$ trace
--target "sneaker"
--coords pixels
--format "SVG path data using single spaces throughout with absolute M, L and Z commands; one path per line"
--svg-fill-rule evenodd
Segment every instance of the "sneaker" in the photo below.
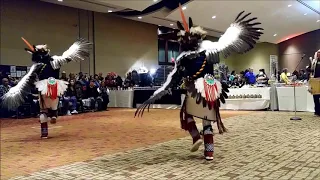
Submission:
M 68 116 L 72 115 L 68 109 L 67 114 Z
M 192 146 L 190 150 L 192 152 L 193 152 L 197 151 L 202 144 L 203 142 L 201 138 L 197 140 Z
M 73 114 L 77 114 L 79 113 L 75 110 L 74 110 L 70 113 Z
M 41 139 L 48 139 L 48 135 L 41 135 Z
M 56 117 L 52 117 L 50 121 L 51 124 L 56 124 Z

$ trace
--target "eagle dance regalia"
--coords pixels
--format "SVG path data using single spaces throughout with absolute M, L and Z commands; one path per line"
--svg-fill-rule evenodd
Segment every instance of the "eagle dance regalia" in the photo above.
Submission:
M 57 117 L 57 110 L 59 102 L 59 96 L 63 95 L 67 88 L 68 83 L 59 79 L 60 69 L 62 65 L 72 61 L 81 61 L 90 57 L 90 48 L 91 44 L 83 39 L 78 40 L 66 51 L 60 56 L 50 56 L 50 50 L 46 44 L 33 46 L 26 40 L 23 37 L 22 40 L 27 44 L 28 48 L 24 48 L 28 53 L 32 54 L 32 60 L 34 63 L 26 75 L 21 79 L 19 83 L 8 91 L 2 98 L 2 106 L 12 110 L 17 108 L 24 103 L 24 99 L 31 91 L 34 86 L 39 90 L 40 111 L 41 138 L 48 138 L 48 120 L 50 117 L 50 123 L 55 124 Z
M 135 116 L 142 116 L 145 109 L 149 109 L 150 105 L 167 94 L 171 94 L 171 89 L 178 86 L 178 83 L 183 79 L 187 91 L 180 114 L 181 128 L 189 132 L 193 139 L 193 144 L 191 148 L 191 152 L 197 151 L 204 141 L 204 155 L 206 160 L 213 160 L 214 146 L 212 123 L 216 122 L 220 134 L 227 131 L 222 122 L 219 110 L 221 103 L 225 103 L 225 99 L 227 98 L 228 86 L 225 82 L 220 82 L 214 75 L 214 66 L 220 63 L 219 54 L 223 54 L 226 59 L 233 52 L 242 54 L 251 50 L 259 39 L 262 33 L 262 28 L 256 26 L 262 24 L 258 22 L 253 22 L 258 18 L 248 18 L 252 13 L 245 14 L 244 11 L 239 14 L 231 25 L 217 42 L 213 42 L 205 40 L 206 32 L 200 26 L 194 26 L 191 17 L 188 25 L 183 13 L 180 4 L 180 11 L 183 23 L 177 22 L 177 25 L 180 31 L 178 35 L 182 51 L 180 55 L 176 59 L 173 71 L 169 74 L 163 86 L 156 90 L 152 96 L 140 106 L 136 110 Z M 203 127 L 202 133 L 200 134 L 195 122 L 194 117 L 202 119 Z

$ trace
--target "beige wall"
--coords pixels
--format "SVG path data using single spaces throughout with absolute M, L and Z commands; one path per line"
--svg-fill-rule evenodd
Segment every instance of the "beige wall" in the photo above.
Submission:
M 95 37 L 96 59 L 96 72 L 107 72 L 114 71 L 123 76 L 131 67 L 135 68 L 139 68 L 141 64 L 148 68 L 156 67 L 158 63 L 158 55 L 157 26 L 125 19 L 108 15 L 109 14 L 95 13 Z
M 235 54 L 227 58 L 228 59 L 221 58 L 221 61 L 228 65 L 230 71 L 234 70 L 238 73 L 244 70 L 249 68 L 253 68 L 255 73 L 257 73 L 259 69 L 265 69 L 265 70 L 268 76 L 269 75 L 270 69 L 270 55 L 278 55 L 278 46 L 277 44 L 267 43 L 258 43 L 255 47 L 255 48 L 245 54 Z
M 56 5 L 35 0 L 1 0 L 1 43 L 0 64 L 9 65 L 31 65 L 30 55 L 24 51 L 25 45 L 19 37 L 23 36 L 33 44 L 47 43 L 51 49 L 51 54 L 61 54 L 80 36 L 93 42 L 93 33 L 95 33 L 95 62 L 92 54 L 89 60 L 81 63 L 70 63 L 61 68 L 69 72 L 74 72 L 76 73 L 80 71 L 92 74 L 100 72 L 106 73 L 112 71 L 124 76 L 127 71 L 131 68 L 138 68 L 143 64 L 148 68 L 154 68 L 158 66 L 157 26 L 121 18 L 99 13 L 94 13 L 94 18 L 92 12 Z M 226 59 L 220 58 L 233 70 L 240 71 L 250 67 L 254 68 L 256 72 L 262 67 L 269 73 L 269 55 L 278 55 L 278 50 L 277 45 L 266 43 L 259 43 L 253 50 L 246 54 L 242 55 L 234 55 Z M 213 37 L 208 37 L 209 40 L 215 41 L 218 39 Z
M 27 66 L 31 64 L 31 55 L 24 51 L 25 45 L 20 37 L 24 37 L 32 44 L 42 44 L 47 43 L 51 49 L 52 54 L 60 54 L 74 42 L 78 35 L 78 28 L 73 26 L 78 22 L 77 10 L 75 9 L 50 4 L 33 0 L 1 0 L 2 5 L 1 8 L 1 34 L 0 63 L 4 65 L 18 65 Z M 69 64 L 64 66 L 63 69 L 69 71 L 80 71 L 80 64 L 75 63 Z
M 106 73 L 112 71 L 116 72 L 123 76 L 133 66 L 138 67 L 142 62 L 148 68 L 156 67 L 158 63 L 157 26 L 111 16 L 105 14 L 95 13 L 93 21 L 93 13 L 87 11 L 56 5 L 35 0 L 1 0 L 1 33 L 0 64 L 5 65 L 16 65 L 27 66 L 31 64 L 31 56 L 24 51 L 25 45 L 20 37 L 24 37 L 33 44 L 40 44 L 47 43 L 51 49 L 51 54 L 61 55 L 79 36 L 93 41 L 93 22 L 95 27 L 95 49 L 96 54 L 95 65 L 93 58 L 93 52 L 89 60 L 79 63 L 70 63 L 62 67 L 62 70 L 76 73 L 80 71 L 93 74 L 95 69 L 95 73 L 101 72 Z

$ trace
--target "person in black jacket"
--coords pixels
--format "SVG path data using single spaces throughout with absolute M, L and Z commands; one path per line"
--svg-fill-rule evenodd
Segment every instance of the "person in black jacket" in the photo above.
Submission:
M 88 87 L 87 86 L 86 95 L 89 100 L 90 98 L 90 107 L 93 111 L 95 108 L 96 100 L 99 95 L 98 91 L 98 87 L 95 86 L 95 81 L 93 80 L 91 80 Z
M 68 86 L 66 94 L 66 98 L 68 98 L 70 103 L 72 104 L 70 109 L 71 113 L 72 114 L 76 114 L 78 113 L 76 109 L 77 109 L 77 97 L 76 99 L 77 94 L 74 80 L 70 80 L 70 82 Z

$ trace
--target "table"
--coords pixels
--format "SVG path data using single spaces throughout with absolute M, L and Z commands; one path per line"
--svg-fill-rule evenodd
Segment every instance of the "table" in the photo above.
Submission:
M 134 91 L 132 90 L 111 90 L 109 96 L 109 102 L 108 107 L 120 107 L 131 108 L 133 107 Z
M 154 105 L 150 106 L 150 108 L 163 108 L 167 106 L 176 105 L 180 105 L 181 103 L 181 90 L 172 90 L 172 95 L 166 95 L 164 96 L 160 99 L 155 102 Z M 153 89 L 136 89 L 134 90 L 133 107 L 135 108 L 150 98 L 156 90 L 156 89 L 151 88 Z
M 226 103 L 221 105 L 221 109 L 236 110 L 261 110 L 268 109 L 270 106 L 270 96 L 271 88 L 269 87 L 260 87 L 258 88 L 243 88 L 229 89 L 230 92 L 228 94 L 229 97 L 233 95 L 242 95 L 254 94 L 252 95 L 258 94 L 262 96 L 262 98 L 244 98 L 226 99 Z
M 308 87 L 306 86 L 299 86 L 301 87 L 296 87 L 296 109 L 297 111 L 308 112 L 314 112 L 314 104 L 313 97 L 308 91 Z M 278 100 L 279 106 L 279 111 L 294 111 L 295 107 L 294 106 L 294 87 L 277 87 Z

